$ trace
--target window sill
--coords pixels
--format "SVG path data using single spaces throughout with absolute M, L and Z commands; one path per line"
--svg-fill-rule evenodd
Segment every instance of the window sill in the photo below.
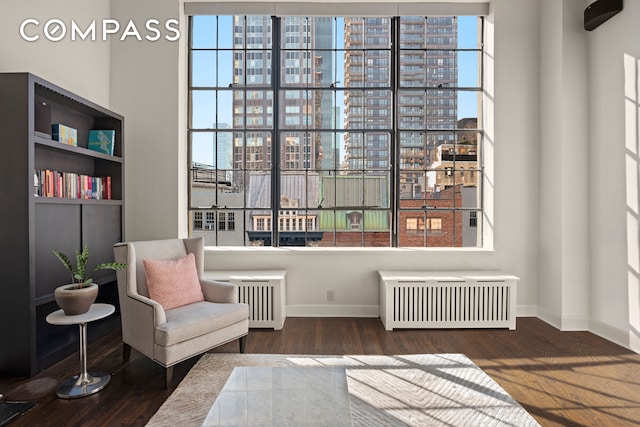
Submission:
M 286 247 L 242 246 L 221 246 L 217 247 L 211 246 L 205 246 L 205 252 L 240 252 L 255 253 L 260 252 L 267 253 L 290 252 L 313 253 L 407 253 L 412 252 L 435 253 L 457 253 L 466 254 L 481 253 L 483 254 L 496 252 L 493 248 L 440 248 L 436 247 L 428 248 L 402 248 L 380 247 Z

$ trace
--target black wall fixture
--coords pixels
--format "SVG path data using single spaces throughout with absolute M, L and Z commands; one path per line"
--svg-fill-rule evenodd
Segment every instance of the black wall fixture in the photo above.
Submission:
M 584 12 L 584 27 L 586 31 L 591 31 L 618 13 L 623 10 L 623 0 L 597 0 L 586 8 Z

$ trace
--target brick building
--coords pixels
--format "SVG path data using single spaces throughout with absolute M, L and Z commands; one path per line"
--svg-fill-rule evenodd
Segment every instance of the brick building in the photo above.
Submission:
M 402 210 L 399 215 L 398 237 L 400 245 L 406 247 L 463 247 L 463 212 L 452 210 L 463 206 L 463 185 L 457 185 L 438 192 L 427 193 L 425 199 L 414 199 L 400 200 Z

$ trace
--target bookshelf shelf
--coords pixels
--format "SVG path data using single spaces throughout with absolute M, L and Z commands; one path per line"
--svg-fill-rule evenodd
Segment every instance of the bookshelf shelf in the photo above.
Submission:
M 118 163 L 122 163 L 122 158 L 118 156 L 112 156 L 91 150 L 86 148 L 67 145 L 46 137 L 37 134 L 33 136 L 35 144 L 41 146 L 50 148 L 54 150 L 63 151 L 90 158 L 98 159 Z
M 57 197 L 37 197 L 34 199 L 34 203 L 39 204 L 55 204 L 86 205 L 107 205 L 120 206 L 124 203 L 120 200 L 114 200 L 92 199 L 61 198 Z
M 58 309 L 53 296 L 55 287 L 71 282 L 68 273 L 52 253 L 52 249 L 57 249 L 70 256 L 87 244 L 91 254 L 89 269 L 96 263 L 113 261 L 113 244 L 122 241 L 124 210 L 124 117 L 29 73 L 0 73 L 0 127 L 3 131 L 3 140 L 12 142 L 3 146 L 3 155 L 0 159 L 0 194 L 4 203 L 0 205 L 0 235 L 7 246 L 0 260 L 0 280 L 8 286 L 0 286 L 0 336 L 12 346 L 0 346 L 0 375 L 31 376 L 78 350 L 77 330 L 49 326 L 45 319 L 48 314 Z M 34 195 L 36 171 L 57 171 L 67 176 L 108 177 L 111 183 L 111 199 L 98 199 L 47 197 Z M 115 273 L 108 271 L 95 271 L 91 276 L 100 286 L 98 301 L 118 305 Z M 112 155 L 88 149 L 89 130 L 115 130 Z M 68 145 L 52 138 L 52 127 L 56 123 L 77 130 L 76 145 Z M 112 316 L 104 321 L 117 325 L 120 317 Z

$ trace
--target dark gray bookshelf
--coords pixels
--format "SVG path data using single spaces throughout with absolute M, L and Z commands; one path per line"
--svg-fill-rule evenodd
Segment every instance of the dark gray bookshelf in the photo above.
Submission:
M 45 317 L 59 308 L 52 297 L 56 287 L 70 282 L 70 277 L 51 251 L 57 248 L 71 257 L 86 244 L 90 251 L 89 267 L 113 260 L 112 245 L 122 240 L 124 212 L 124 118 L 117 114 L 29 73 L 0 73 L 0 133 L 2 152 L 0 159 L 0 289 L 0 376 L 31 376 L 78 350 L 78 326 L 63 327 L 46 324 Z M 111 200 L 45 197 L 34 195 L 34 171 L 44 169 L 101 177 L 111 176 Z M 118 306 L 115 272 L 108 270 L 95 272 L 92 276 L 100 286 L 98 301 Z M 88 149 L 88 134 L 91 129 L 115 129 L 114 156 Z M 51 126 L 55 122 L 77 129 L 77 146 L 67 145 L 51 139 Z M 89 340 L 98 338 L 119 324 L 118 309 L 116 314 L 93 324 L 88 328 Z

